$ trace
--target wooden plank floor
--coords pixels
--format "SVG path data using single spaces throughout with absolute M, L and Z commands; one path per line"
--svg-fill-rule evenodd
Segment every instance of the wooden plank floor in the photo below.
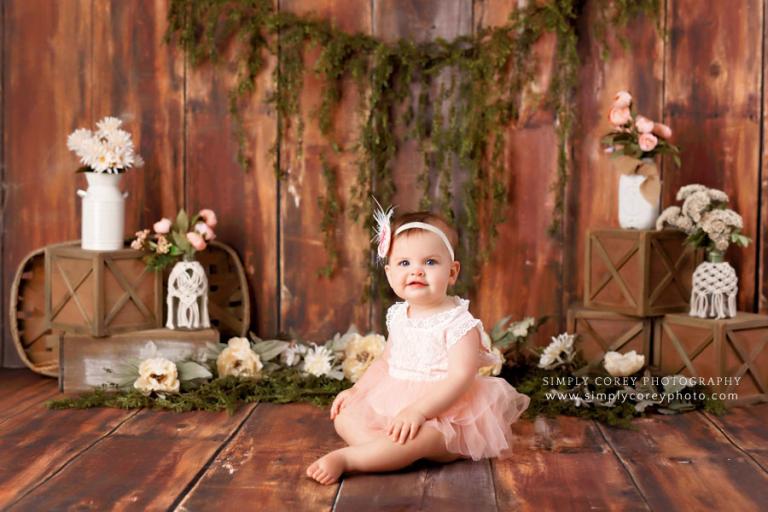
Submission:
M 503 461 L 462 461 L 444 465 L 421 462 L 405 470 L 388 474 L 350 475 L 334 486 L 320 486 L 304 476 L 305 467 L 324 452 L 344 445 L 335 433 L 326 411 L 307 404 L 261 404 L 242 407 L 236 414 L 195 412 L 179 414 L 167 412 L 105 409 L 49 411 L 42 404 L 56 394 L 56 382 L 24 370 L 0 370 L 0 510 L 169 510 L 192 511 L 219 510 L 232 503 L 241 510 L 278 511 L 409 511 L 604 510 L 760 510 L 768 501 L 768 404 L 734 409 L 722 419 L 698 412 L 669 417 L 656 416 L 636 421 L 636 430 L 613 429 L 593 422 L 566 417 L 519 422 L 513 427 L 517 435 L 516 457 Z

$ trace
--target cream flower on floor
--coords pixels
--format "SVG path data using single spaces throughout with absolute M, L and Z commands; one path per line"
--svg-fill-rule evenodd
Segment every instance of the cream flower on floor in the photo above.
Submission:
M 352 382 L 356 382 L 361 377 L 376 358 L 380 357 L 384 350 L 386 342 L 385 338 L 378 334 L 370 334 L 366 336 L 355 335 L 346 345 L 344 355 L 344 360 L 342 364 L 342 369 L 345 377 Z
M 304 361 L 302 367 L 303 372 L 316 376 L 328 376 L 340 380 L 344 377 L 342 372 L 334 367 L 334 354 L 328 347 L 322 346 L 312 343 L 312 348 L 309 348 L 307 352 L 304 356 Z
M 217 368 L 219 377 L 233 376 L 241 378 L 251 378 L 258 377 L 263 366 L 259 355 L 252 350 L 249 340 L 245 338 L 232 337 L 228 342 L 228 346 L 219 355 L 217 359 Z
M 178 393 L 180 386 L 177 367 L 172 361 L 159 357 L 147 359 L 141 362 L 139 366 L 139 378 L 135 381 L 133 386 L 147 396 L 153 392 L 164 393 Z
M 632 375 L 641 369 L 645 363 L 645 356 L 637 354 L 635 349 L 622 355 L 620 352 L 610 351 L 605 354 L 603 363 L 606 370 L 611 376 L 618 377 L 624 377 Z

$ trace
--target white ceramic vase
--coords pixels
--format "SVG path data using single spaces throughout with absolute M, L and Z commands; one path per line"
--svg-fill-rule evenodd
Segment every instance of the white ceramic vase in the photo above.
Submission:
M 202 265 L 196 261 L 180 261 L 174 265 L 168 280 L 167 293 L 167 319 L 166 328 L 170 329 L 183 328 L 197 329 L 210 327 L 210 322 L 208 310 L 208 283 L 206 274 Z
M 658 198 L 654 205 L 649 202 L 645 198 L 640 191 L 640 187 L 647 178 L 645 176 L 632 174 L 628 175 L 622 174 L 619 177 L 619 223 L 622 229 L 654 229 L 659 213 Z
M 122 176 L 121 174 L 112 174 L 89 172 L 85 173 L 88 186 L 87 191 L 80 190 L 76 191 L 82 199 L 82 209 L 81 248 L 88 250 L 118 250 L 124 248 L 124 238 L 125 194 L 120 191 L 119 186 Z

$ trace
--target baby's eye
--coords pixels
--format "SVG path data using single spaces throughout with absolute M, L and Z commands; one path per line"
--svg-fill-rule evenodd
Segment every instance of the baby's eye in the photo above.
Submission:
M 438 264 L 437 260 L 431 258 L 426 261 L 427 265 L 434 265 Z
M 403 260 L 398 263 L 399 266 L 408 266 L 409 264 L 410 263 L 406 260 Z

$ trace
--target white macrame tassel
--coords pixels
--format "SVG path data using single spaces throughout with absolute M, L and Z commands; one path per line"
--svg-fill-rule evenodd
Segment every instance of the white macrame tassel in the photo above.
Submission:
M 730 318 L 736 315 L 736 299 L 738 288 L 738 278 L 734 269 L 726 262 L 703 262 L 696 269 L 694 273 L 690 307 L 690 315 L 702 318 Z
M 195 261 L 189 262 L 181 261 L 174 266 L 168 279 L 167 303 L 168 315 L 166 328 L 172 329 L 179 328 L 210 328 L 210 321 L 208 311 L 208 283 L 206 274 L 201 264 Z M 175 300 L 179 306 L 174 307 Z

